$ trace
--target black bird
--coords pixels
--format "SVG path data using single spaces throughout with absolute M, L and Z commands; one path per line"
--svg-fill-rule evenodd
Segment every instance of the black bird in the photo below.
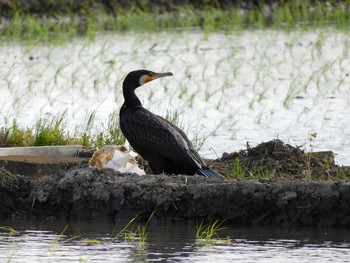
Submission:
M 123 94 L 125 100 L 120 110 L 120 123 L 121 129 L 126 138 L 135 151 L 148 161 L 153 173 L 158 174 L 164 172 L 168 174 L 185 174 L 192 175 L 196 173 L 209 177 L 221 177 L 221 175 L 208 168 L 183 131 L 162 117 L 154 114 L 144 108 L 135 93 L 135 89 L 155 79 L 174 75 L 170 72 L 162 73 L 157 73 L 147 70 L 137 70 L 129 73 L 126 77 L 123 83 Z

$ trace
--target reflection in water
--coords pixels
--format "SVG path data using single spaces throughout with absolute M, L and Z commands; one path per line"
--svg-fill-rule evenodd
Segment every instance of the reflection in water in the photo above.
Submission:
M 25 223 L 10 224 L 17 231 L 12 237 L 1 231 L 0 237 L 0 262 L 116 262 L 230 262 L 281 262 L 285 261 L 290 262 L 348 262 L 348 254 L 350 234 L 350 230 L 327 229 L 262 227 L 237 227 L 230 225 L 219 233 L 222 240 L 208 244 L 202 243 L 196 243 L 195 237 L 196 229 L 194 224 L 162 224 L 158 223 L 149 225 L 146 244 L 143 248 L 138 241 L 128 242 L 121 236 L 112 243 L 110 242 L 115 226 L 111 224 L 95 223 L 70 223 L 68 228 L 63 234 L 62 232 L 67 224 L 63 222 Z M 121 230 L 124 225 L 120 224 L 117 230 Z M 7 221 L 0 224 L 1 225 L 8 225 Z

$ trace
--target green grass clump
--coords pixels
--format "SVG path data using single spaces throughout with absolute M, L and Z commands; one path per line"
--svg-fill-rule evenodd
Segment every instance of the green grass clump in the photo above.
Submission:
M 79 144 L 86 148 L 95 147 L 101 147 L 104 145 L 120 145 L 125 143 L 125 138 L 121 131 L 119 124 L 119 116 L 116 111 L 110 114 L 106 127 L 102 123 L 97 129 L 95 126 L 95 113 L 92 113 L 86 118 L 83 130 L 76 128 L 74 132 L 69 132 L 67 125 L 67 110 L 61 114 L 57 114 L 51 117 L 40 118 L 33 127 L 21 128 L 15 119 L 14 119 L 9 126 L 8 120 L 5 120 L 5 126 L 0 127 L 0 147 L 15 147 L 38 146 L 67 145 Z
M 64 145 L 69 144 L 70 138 L 65 133 L 65 125 L 64 121 L 66 116 L 66 111 L 62 114 L 58 114 L 51 118 L 43 118 L 45 119 L 40 118 L 36 125 L 36 131 L 34 144 L 35 146 L 58 145 Z
M 241 165 L 239 157 L 236 157 L 233 164 L 231 169 L 232 173 L 231 174 L 229 177 L 231 178 L 240 179 L 244 179 L 245 177 L 245 172 Z
M 134 229 L 135 227 L 135 223 L 138 216 L 136 216 L 129 221 L 122 229 L 121 231 L 120 231 L 109 240 L 110 243 L 114 242 L 116 239 L 122 235 L 124 235 L 125 242 L 126 241 L 130 243 L 134 243 L 137 242 L 143 250 L 146 244 L 147 234 L 147 229 L 150 222 L 150 221 L 154 215 L 155 211 L 153 211 L 149 217 L 145 225 L 138 225 L 136 230 Z M 131 225 L 131 230 L 130 228 Z
M 209 244 L 217 240 L 221 240 L 217 233 L 220 231 L 226 229 L 225 227 L 221 227 L 221 226 L 225 220 L 222 221 L 216 220 L 214 222 L 210 221 L 206 226 L 203 222 L 203 221 L 200 223 L 196 222 L 196 229 L 197 227 L 196 236 L 196 240 L 199 241 L 205 241 L 206 244 Z
M 21 129 L 18 124 L 16 120 L 14 118 L 11 125 L 6 125 L 6 127 L 4 127 L 0 128 L 0 146 L 11 146 L 16 147 L 29 146 L 34 145 L 34 138 L 32 130 L 28 128 L 26 129 Z

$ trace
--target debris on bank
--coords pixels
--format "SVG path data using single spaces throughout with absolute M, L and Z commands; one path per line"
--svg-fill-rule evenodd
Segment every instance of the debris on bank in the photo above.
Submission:
M 124 145 L 114 145 L 112 146 L 104 146 L 93 153 L 92 157 L 89 161 L 89 166 L 95 167 L 99 169 L 108 168 L 118 171 L 122 173 L 134 173 L 138 175 L 145 175 L 145 171 L 143 169 L 139 168 L 136 157 L 138 157 L 138 154 L 128 149 L 128 147 Z

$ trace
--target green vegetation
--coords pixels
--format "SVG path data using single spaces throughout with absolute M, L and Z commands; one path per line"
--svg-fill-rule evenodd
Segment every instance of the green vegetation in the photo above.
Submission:
M 109 244 L 113 242 L 122 235 L 124 236 L 124 240 L 130 243 L 134 243 L 137 242 L 143 250 L 145 248 L 147 235 L 147 228 L 149 224 L 150 221 L 154 215 L 155 211 L 153 211 L 149 217 L 145 225 L 137 225 L 136 231 L 134 228 L 135 228 L 135 223 L 138 216 L 136 216 L 129 221 L 122 229 L 109 240 Z
M 245 177 L 245 172 L 240 163 L 240 161 L 239 157 L 236 157 L 233 164 L 231 170 L 232 172 L 233 173 L 228 176 L 231 178 L 244 179 Z
M 59 113 L 52 117 L 40 118 L 33 127 L 21 128 L 15 119 L 10 123 L 5 118 L 5 126 L 0 128 L 0 146 L 5 147 L 43 146 L 50 145 L 65 145 L 80 144 L 87 148 L 90 147 L 101 147 L 104 145 L 119 145 L 125 143 L 125 139 L 120 129 L 119 122 L 119 116 L 115 111 L 110 115 L 106 126 L 102 125 L 101 130 L 95 129 L 94 122 L 95 113 L 90 114 L 86 119 L 83 131 L 79 130 L 77 127 L 72 135 L 70 134 L 66 125 L 67 117 L 67 113 L 66 111 L 61 114 Z
M 16 232 L 17 231 L 12 228 L 8 226 L 0 226 L 0 232 L 1 234 L 4 230 L 6 234 L 10 236 L 13 236 Z
M 112 5 L 109 9 L 86 5 L 78 11 L 72 6 L 60 6 L 58 10 L 50 10 L 45 16 L 37 13 L 32 13 L 22 8 L 20 4 L 14 2 L 7 12 L 0 10 L 3 17 L 1 21 L 2 26 L 1 37 L 2 41 L 6 41 L 53 42 L 61 42 L 79 36 L 84 36 L 90 39 L 94 39 L 99 31 L 126 31 L 130 30 L 145 31 L 158 31 L 181 28 L 187 30 L 200 29 L 205 32 L 241 30 L 246 28 L 253 29 L 262 29 L 266 28 L 285 29 L 289 30 L 299 28 L 304 29 L 312 27 L 332 26 L 339 29 L 348 29 L 350 18 L 348 10 L 349 1 L 331 3 L 320 1 L 284 1 L 276 6 L 261 5 L 250 9 L 239 9 L 233 6 L 224 9 L 214 5 L 205 5 L 201 7 L 194 7 L 190 5 L 182 5 L 166 9 L 161 6 L 150 8 L 139 3 L 123 7 L 117 4 Z
M 222 221 L 216 220 L 214 222 L 210 221 L 206 226 L 203 222 L 203 221 L 200 223 L 196 222 L 196 227 L 197 229 L 196 234 L 196 238 L 197 242 L 202 242 L 203 240 L 205 244 L 210 244 L 214 242 L 221 241 L 220 237 L 218 236 L 218 232 L 227 228 L 221 226 L 225 220 Z
M 55 252 L 58 242 L 62 237 L 68 228 L 68 224 L 63 230 L 57 237 L 52 240 L 48 248 L 49 251 L 53 253 L 54 252 Z

